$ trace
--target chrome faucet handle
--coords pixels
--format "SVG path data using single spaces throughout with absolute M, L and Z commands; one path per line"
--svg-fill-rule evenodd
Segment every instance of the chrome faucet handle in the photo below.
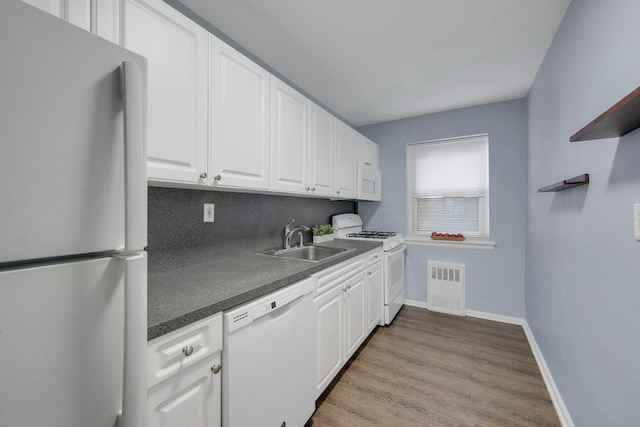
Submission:
M 294 221 L 295 223 L 295 219 L 291 219 L 285 226 L 285 233 L 289 233 L 291 229 L 291 225 Z

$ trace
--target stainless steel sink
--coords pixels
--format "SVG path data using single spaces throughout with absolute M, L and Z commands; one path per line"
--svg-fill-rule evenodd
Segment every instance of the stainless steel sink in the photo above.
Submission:
M 308 245 L 309 246 L 295 247 L 287 249 L 276 249 L 259 253 L 261 255 L 273 256 L 276 257 L 294 259 L 315 262 L 323 261 L 346 253 L 355 250 L 355 248 L 339 248 L 322 246 Z

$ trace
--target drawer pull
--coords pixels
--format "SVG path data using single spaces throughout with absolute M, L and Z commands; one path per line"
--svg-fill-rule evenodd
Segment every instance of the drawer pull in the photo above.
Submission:
M 192 346 L 187 346 L 182 349 L 183 354 L 187 357 L 192 355 L 193 351 L 194 350 Z
M 216 364 L 211 367 L 211 371 L 215 374 L 218 374 L 220 372 L 221 368 L 221 366 Z

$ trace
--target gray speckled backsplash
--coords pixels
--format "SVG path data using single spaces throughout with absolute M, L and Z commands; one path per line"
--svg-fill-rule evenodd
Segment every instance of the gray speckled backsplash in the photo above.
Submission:
M 317 224 L 331 223 L 331 216 L 338 213 L 355 212 L 355 203 L 348 201 L 331 201 L 322 199 L 212 191 L 148 187 L 148 233 L 149 273 L 155 273 L 274 248 L 282 246 L 282 237 L 284 226 L 290 219 L 295 218 L 298 225 L 302 224 L 310 227 Z M 204 203 L 215 203 L 214 223 L 203 223 Z M 311 232 L 306 232 L 305 241 L 311 241 Z

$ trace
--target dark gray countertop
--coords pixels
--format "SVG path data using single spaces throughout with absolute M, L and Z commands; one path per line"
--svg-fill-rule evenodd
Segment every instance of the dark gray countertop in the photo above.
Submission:
M 215 261 L 149 275 L 148 280 L 148 341 L 224 310 L 232 308 L 307 277 L 311 274 L 382 246 L 381 242 L 338 239 L 321 245 L 326 246 L 357 249 L 328 260 L 316 263 L 252 254 Z

